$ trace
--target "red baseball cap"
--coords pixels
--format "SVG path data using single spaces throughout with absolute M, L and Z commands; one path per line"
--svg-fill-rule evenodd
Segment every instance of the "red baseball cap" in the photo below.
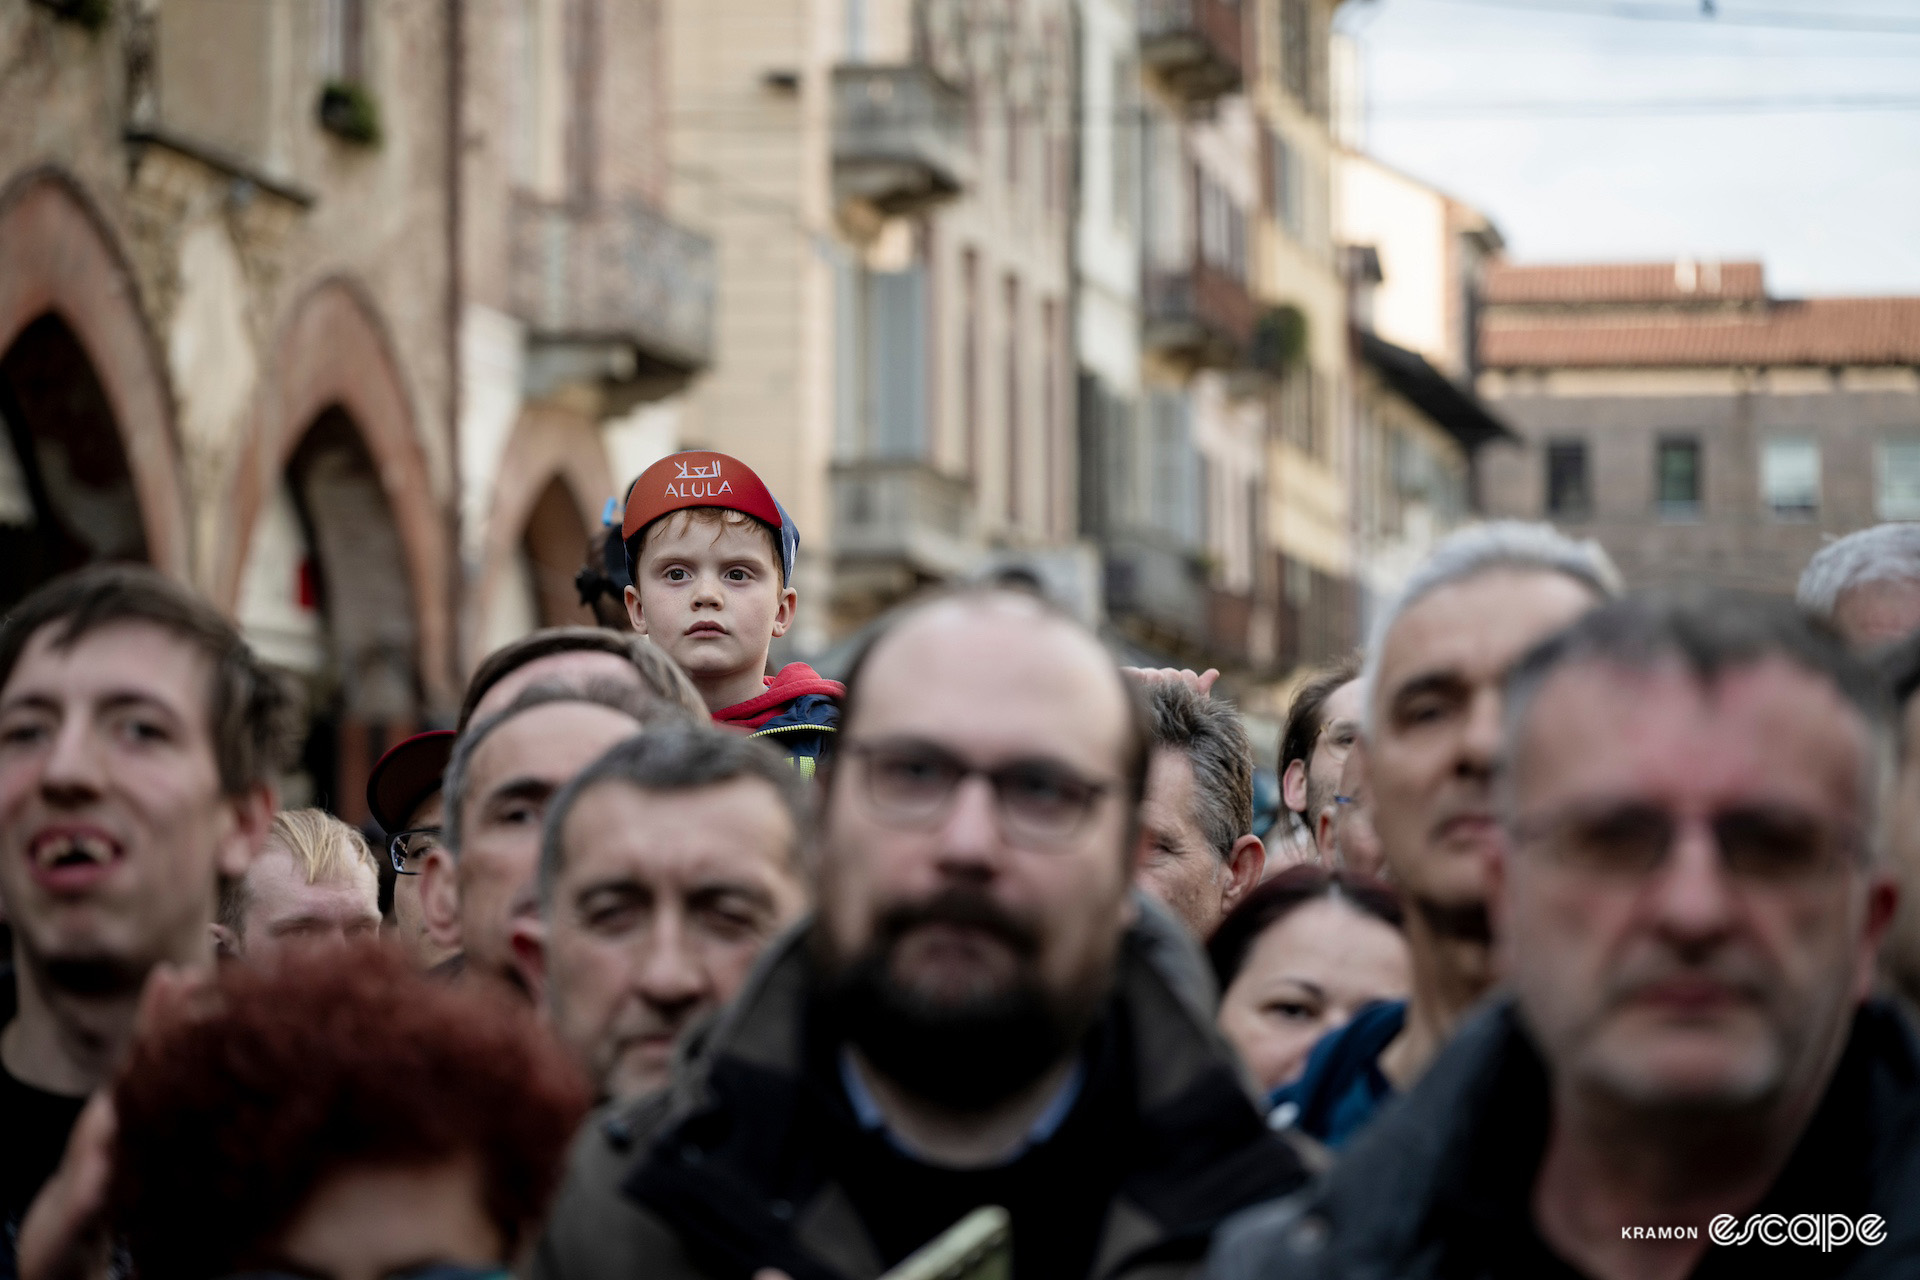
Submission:
M 642 472 L 628 489 L 621 536 L 627 550 L 629 580 L 637 580 L 633 558 L 635 540 L 648 524 L 674 511 L 696 507 L 716 507 L 740 511 L 765 523 L 779 535 L 784 581 L 790 582 L 799 536 L 790 516 L 753 471 L 735 457 L 708 450 L 690 450 L 667 456 Z
M 402 830 L 414 811 L 439 789 L 457 737 L 454 730 L 431 730 L 416 734 L 396 744 L 385 752 L 370 773 L 367 786 L 368 810 L 388 834 Z

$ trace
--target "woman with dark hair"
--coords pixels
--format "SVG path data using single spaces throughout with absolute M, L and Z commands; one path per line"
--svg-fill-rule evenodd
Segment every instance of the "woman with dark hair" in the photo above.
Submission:
M 1400 903 L 1392 888 L 1370 877 L 1303 864 L 1282 871 L 1253 890 L 1220 925 L 1207 946 L 1222 997 L 1217 1023 L 1262 1089 L 1269 1091 L 1297 1077 L 1316 1041 L 1372 1002 L 1406 997 L 1410 978 Z

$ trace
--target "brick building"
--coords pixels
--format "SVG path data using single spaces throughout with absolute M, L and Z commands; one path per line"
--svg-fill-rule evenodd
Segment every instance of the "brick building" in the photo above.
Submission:
M 1488 514 L 1543 518 L 1603 542 L 1632 585 L 1701 582 L 1788 594 L 1809 557 L 1827 539 L 1883 520 L 1920 518 L 1920 298 L 1778 299 L 1767 294 L 1760 262 L 1683 261 L 1657 264 L 1490 267 L 1484 278 L 1478 329 L 1479 388 L 1523 440 L 1484 452 L 1478 477 Z

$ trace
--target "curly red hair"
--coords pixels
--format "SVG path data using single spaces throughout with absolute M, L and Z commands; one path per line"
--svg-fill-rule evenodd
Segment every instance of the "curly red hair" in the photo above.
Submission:
M 563 1168 L 567 1145 L 589 1103 L 585 1082 L 529 1011 L 475 984 L 450 985 L 421 975 L 394 948 L 372 945 L 292 956 L 270 967 L 227 966 L 210 990 L 163 1011 L 141 1030 L 113 1089 L 119 1125 L 108 1206 L 142 1280 L 204 1279 L 244 1269 L 276 1241 L 324 1178 L 347 1167 L 427 1165 L 464 1157 L 478 1159 L 490 1214 L 510 1248 L 543 1215 Z

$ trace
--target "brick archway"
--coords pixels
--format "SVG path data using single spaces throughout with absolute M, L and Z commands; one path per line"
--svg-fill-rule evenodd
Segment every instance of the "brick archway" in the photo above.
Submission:
M 186 502 L 181 485 L 173 401 L 161 355 L 141 309 L 135 279 L 106 222 L 75 180 L 54 168 L 39 168 L 20 174 L 0 189 L 0 352 L 5 352 L 28 325 L 49 311 L 59 316 L 80 344 L 108 401 L 139 504 L 148 558 L 156 567 L 186 583 L 193 575 Z
M 414 411 L 389 340 L 373 306 L 351 282 L 335 278 L 316 285 L 293 308 L 276 341 L 228 495 L 229 538 L 217 557 L 216 600 L 230 612 L 236 605 L 241 577 L 256 518 L 311 426 L 333 408 L 350 419 L 372 459 L 399 536 L 415 617 L 420 677 L 429 708 L 447 709 L 458 704 L 457 689 L 452 677 L 449 549 L 442 502 L 431 483 L 426 456 L 417 434 Z
M 482 575 L 471 616 L 478 621 L 488 618 L 502 584 L 502 565 L 513 555 L 537 503 L 556 480 L 570 498 L 585 531 L 597 531 L 603 502 L 615 492 L 610 462 L 593 421 L 580 414 L 546 405 L 525 407 L 510 436 L 500 462 L 487 520 Z

